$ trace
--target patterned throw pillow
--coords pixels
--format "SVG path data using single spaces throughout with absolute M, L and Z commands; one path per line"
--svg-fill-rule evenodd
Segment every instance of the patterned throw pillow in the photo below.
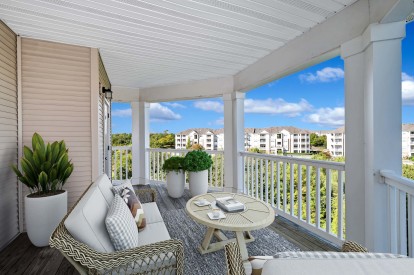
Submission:
M 105 221 L 106 227 L 114 248 L 118 251 L 133 248 L 138 246 L 138 230 L 133 217 L 127 206 L 123 200 L 119 195 L 115 195 L 114 199 L 108 211 Z
M 112 188 L 113 193 L 116 194 L 120 195 L 124 188 L 128 188 L 134 192 L 135 195 L 135 192 L 131 182 L 129 179 L 126 179 L 122 184 L 118 185 L 114 185 Z
M 121 196 L 122 198 L 125 202 L 130 210 L 134 218 L 139 231 L 143 230 L 145 228 L 146 224 L 146 220 L 142 205 L 139 200 L 135 193 L 130 189 L 130 188 L 126 187 L 121 191 Z

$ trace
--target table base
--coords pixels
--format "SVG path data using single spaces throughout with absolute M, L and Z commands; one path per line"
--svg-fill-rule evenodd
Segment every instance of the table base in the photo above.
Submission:
M 208 227 L 207 231 L 202 243 L 198 249 L 201 254 L 204 254 L 217 251 L 224 248 L 225 245 L 230 242 L 236 242 L 239 247 L 241 252 L 242 260 L 247 260 L 248 256 L 247 250 L 246 243 L 252 242 L 256 239 L 251 235 L 249 231 L 241 232 L 242 231 L 235 232 L 236 238 L 229 239 L 225 236 L 221 230 L 214 228 Z M 212 243 L 211 240 L 214 235 L 220 241 Z

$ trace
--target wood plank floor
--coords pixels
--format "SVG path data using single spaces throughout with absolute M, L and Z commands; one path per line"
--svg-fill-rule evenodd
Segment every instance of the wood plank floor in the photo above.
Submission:
M 0 253 L 0 274 L 38 274 L 65 275 L 78 274 L 71 264 L 55 249 L 51 248 L 38 248 L 32 245 L 29 240 L 27 234 L 21 234 L 2 251 Z M 274 223 L 269 227 L 277 233 L 296 245 L 303 251 L 335 251 L 339 249 L 331 244 L 330 244 L 301 227 L 291 222 L 284 218 L 277 216 Z M 172 199 L 167 195 L 165 186 L 161 184 L 151 184 L 152 188 L 156 189 L 159 195 L 157 201 L 161 211 L 166 211 L 169 209 L 180 209 L 185 207 L 188 196 L 185 196 L 181 199 Z

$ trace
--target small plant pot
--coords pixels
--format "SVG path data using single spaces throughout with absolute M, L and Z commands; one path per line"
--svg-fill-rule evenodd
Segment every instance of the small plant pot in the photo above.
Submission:
M 28 237 L 33 244 L 38 247 L 49 246 L 49 239 L 52 233 L 66 214 L 67 212 L 67 191 L 64 192 L 59 194 L 45 197 L 25 197 L 25 220 Z
M 192 197 L 203 194 L 206 194 L 208 190 L 208 170 L 202 170 L 204 171 L 194 172 L 189 172 L 189 187 Z
M 173 198 L 179 198 L 183 195 L 184 191 L 185 181 L 185 174 L 181 169 L 180 172 L 172 171 L 168 172 L 167 175 L 167 187 L 168 195 Z

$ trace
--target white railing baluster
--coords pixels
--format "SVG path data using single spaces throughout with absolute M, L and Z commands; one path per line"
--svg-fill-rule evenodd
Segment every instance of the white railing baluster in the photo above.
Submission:
M 279 161 L 276 162 L 277 168 L 276 167 L 277 179 L 276 181 L 277 185 L 277 209 L 279 209 L 279 211 L 281 206 L 280 204 L 280 200 L 281 196 L 280 191 L 280 165 Z
M 263 171 L 263 159 L 260 159 L 260 171 L 259 169 L 260 173 L 260 198 L 263 202 L 263 192 L 264 194 L 263 190 L 264 192 L 263 188 L 264 184 Z
M 287 204 L 287 184 L 286 167 L 286 162 L 283 162 L 283 211 L 286 212 Z
M 122 157 L 123 153 L 122 155 L 122 150 L 118 151 L 120 152 L 120 180 L 123 180 L 123 174 L 122 176 L 123 172 L 122 166 L 123 160 L 122 162 Z
M 156 162 L 157 160 L 156 164 L 157 178 L 158 181 L 160 181 L 160 172 L 159 168 L 160 164 L 159 159 L 160 161 L 160 152 L 156 152 Z
M 302 219 L 302 175 L 301 166 L 299 163 L 297 167 L 298 169 L 298 199 L 297 197 L 298 203 L 298 213 L 297 215 L 300 220 Z
M 265 200 L 267 204 L 268 202 L 268 161 L 266 158 L 265 163 Z
M 214 160 L 215 168 L 215 172 L 214 183 L 213 187 L 219 187 L 217 186 L 218 174 L 218 156 L 216 153 Z
M 319 229 L 320 227 L 320 169 L 318 166 L 316 169 L 316 223 L 315 223 L 317 228 Z
M 388 224 L 389 224 L 390 246 L 390 252 L 393 253 L 398 253 L 398 248 L 397 221 L 397 191 L 395 187 L 389 186 L 388 188 L 389 210 L 389 214 L 390 220 Z
M 254 158 L 251 158 L 251 182 L 250 180 L 251 184 L 251 194 L 249 194 L 253 197 L 255 196 L 254 189 Z
M 399 249 L 398 253 L 400 254 L 407 255 L 407 202 L 406 204 L 407 198 L 407 193 L 403 191 L 399 191 L 399 202 L 398 206 L 399 210 L 398 209 L 399 215 L 398 220 L 399 226 L 399 230 L 398 235 L 399 233 Z
M 412 259 L 414 256 L 414 217 L 413 219 L 414 211 L 414 195 L 410 194 L 409 196 L 408 194 L 408 254 Z
M 250 157 L 247 156 L 246 159 L 248 160 L 244 163 L 246 163 L 246 168 L 247 172 L 246 179 L 247 193 L 250 197 L 251 193 L 250 186 Z
M 258 160 L 259 159 L 255 158 L 255 166 L 256 164 L 255 171 L 256 176 L 255 185 L 255 197 L 257 198 L 259 197 L 258 188 L 259 183 L 258 180 L 259 180 L 258 175 Z
M 307 165 L 306 168 L 306 222 L 309 224 L 311 224 L 311 189 L 310 185 L 311 169 L 309 165 Z
M 294 182 L 294 165 L 293 163 L 289 163 L 290 171 L 290 215 L 293 216 L 294 216 Z
M 271 169 L 270 167 L 271 171 L 271 203 L 272 207 L 275 207 L 274 198 L 275 198 L 274 195 L 275 195 L 274 192 L 274 163 L 273 159 L 270 163 Z
M 330 233 L 331 229 L 331 171 L 330 169 L 326 169 L 326 232 Z
M 337 202 L 338 208 L 338 222 L 337 226 L 338 230 L 338 237 L 341 239 L 343 239 L 343 196 L 343 187 L 344 189 L 343 182 L 343 173 L 342 171 L 338 171 L 338 204 Z

